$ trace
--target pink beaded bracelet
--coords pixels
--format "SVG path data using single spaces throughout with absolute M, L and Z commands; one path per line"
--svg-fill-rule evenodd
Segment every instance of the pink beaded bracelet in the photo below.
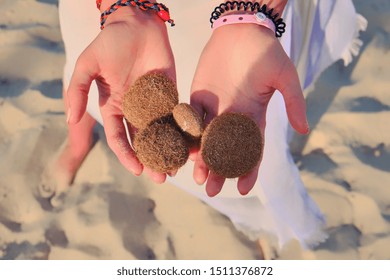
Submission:
M 250 23 L 260 25 L 266 27 L 271 30 L 275 33 L 275 25 L 272 20 L 267 17 L 264 13 L 259 12 L 255 14 L 236 14 L 228 15 L 218 18 L 213 24 L 212 30 L 213 29 L 214 30 L 224 25 L 234 24 L 245 23 Z

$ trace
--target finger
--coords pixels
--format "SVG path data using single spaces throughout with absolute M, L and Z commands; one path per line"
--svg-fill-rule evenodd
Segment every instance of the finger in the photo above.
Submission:
M 241 195 L 246 195 L 251 191 L 255 184 L 258 176 L 259 165 L 258 164 L 255 168 L 245 175 L 240 177 L 238 180 L 237 186 L 238 190 Z
M 309 131 L 309 127 L 306 115 L 306 104 L 300 84 L 298 75 L 294 66 L 290 60 L 285 67 L 282 75 L 278 82 L 277 88 L 282 94 L 286 105 L 286 109 L 289 121 L 294 129 L 298 132 L 302 134 L 307 134 Z
M 192 93 L 190 99 L 190 105 L 198 112 L 199 116 L 203 119 L 205 112 L 202 103 L 202 99 L 197 97 L 200 94 L 196 93 Z
M 122 116 L 112 115 L 104 115 L 103 113 L 104 128 L 107 139 L 107 142 L 109 146 L 124 167 L 138 177 L 142 173 L 143 169 L 142 164 L 138 160 L 134 152 L 129 143 L 124 125 Z
M 161 184 L 165 182 L 166 178 L 166 174 L 156 172 L 151 169 L 147 167 L 145 167 L 144 170 L 145 172 L 153 182 L 157 184 Z
M 206 126 L 216 117 L 216 114 L 208 112 L 207 112 L 205 116 L 204 123 L 205 127 Z
M 123 121 L 126 131 L 126 134 L 129 142 L 132 148 L 134 149 L 133 146 L 133 142 L 136 134 L 138 130 L 125 119 Z
M 209 197 L 213 197 L 217 195 L 222 189 L 223 185 L 225 181 L 225 178 L 215 174 L 216 173 L 210 172 L 210 174 L 207 181 L 206 188 L 206 192 Z
M 205 127 L 216 115 L 216 113 L 214 110 L 212 105 L 206 105 L 205 101 L 213 95 L 205 91 L 196 91 L 191 94 L 191 98 L 190 103 L 193 108 L 198 111 L 200 115 L 204 119 L 204 123 Z M 195 161 L 193 175 L 194 179 L 197 184 L 202 185 L 206 182 L 209 174 L 209 170 L 203 159 L 200 151 L 195 150 L 195 154 L 190 154 L 192 160 L 195 158 Z M 195 156 L 196 153 L 196 158 Z
M 193 177 L 196 183 L 200 185 L 203 185 L 206 181 L 209 174 L 209 170 L 207 166 L 203 160 L 201 153 L 198 153 L 198 155 L 195 161 L 193 175 Z
M 190 160 L 195 162 L 200 150 L 199 147 L 192 147 L 189 152 L 189 158 Z
M 69 124 L 74 124 L 79 122 L 84 114 L 86 110 L 87 103 L 89 90 L 92 82 L 97 76 L 97 64 L 96 60 L 87 49 L 81 54 L 76 63 L 75 67 L 67 92 L 67 106 L 68 110 L 67 115 L 67 120 Z
M 193 93 L 192 92 L 190 100 L 190 104 L 199 114 L 203 120 L 204 124 L 206 127 L 217 114 L 217 111 L 218 107 L 216 103 L 214 95 L 211 93 L 207 91 L 197 91 Z

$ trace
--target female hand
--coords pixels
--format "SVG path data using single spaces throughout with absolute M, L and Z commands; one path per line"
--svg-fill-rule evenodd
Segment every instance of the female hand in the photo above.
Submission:
M 165 72 L 172 80 L 176 80 L 174 59 L 169 42 L 165 24 L 156 14 L 129 7 L 123 7 L 111 14 L 108 18 L 104 29 L 79 57 L 67 92 L 68 108 L 68 125 L 79 123 L 86 110 L 89 89 L 92 81 L 96 81 L 99 91 L 99 103 L 108 144 L 125 168 L 139 176 L 143 170 L 143 166 L 138 160 L 127 138 L 126 130 L 123 123 L 122 98 L 129 89 L 132 83 L 139 77 L 151 71 L 157 70 Z M 154 181 L 160 183 L 165 182 L 166 174 L 158 174 L 145 167 L 145 170 Z M 135 130 L 130 126 L 130 134 Z
M 240 112 L 248 114 L 256 121 L 264 135 L 266 123 L 266 112 L 267 106 L 275 90 L 279 90 L 282 94 L 285 101 L 289 121 L 295 130 L 303 134 L 308 133 L 309 129 L 306 117 L 306 111 L 305 102 L 296 70 L 272 31 L 266 28 L 251 24 L 224 25 L 214 31 L 201 56 L 193 82 L 191 92 L 191 103 L 205 119 L 207 125 L 213 118 L 224 112 Z M 204 184 L 207 179 L 206 191 L 209 196 L 216 196 L 222 189 L 225 179 L 209 171 L 199 152 L 191 158 L 195 158 L 194 179 L 199 184 Z M 246 195 L 253 187 L 257 178 L 259 165 L 254 170 L 238 179 L 237 188 L 242 195 Z

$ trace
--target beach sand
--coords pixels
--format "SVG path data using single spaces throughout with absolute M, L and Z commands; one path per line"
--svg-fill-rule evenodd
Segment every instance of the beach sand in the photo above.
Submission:
M 155 185 L 145 176 L 137 178 L 125 171 L 108 147 L 101 127 L 95 130 L 96 143 L 81 168 L 62 205 L 55 209 L 37 192 L 42 175 L 66 137 L 66 124 L 62 99 L 62 75 L 64 60 L 64 51 L 59 28 L 57 4 L 55 0 L 36 1 L 2 0 L 0 15 L 0 259 L 258 259 L 262 257 L 255 243 L 236 231 L 228 219 L 195 198 L 169 184 Z M 390 135 L 388 121 L 390 117 L 390 54 L 390 3 L 386 0 L 354 1 L 358 12 L 368 19 L 368 30 L 360 35 L 364 43 L 359 56 L 346 69 L 340 61 L 331 66 L 307 92 L 308 116 L 312 131 L 308 136 L 294 136 L 291 147 L 305 185 L 326 216 L 329 239 L 312 250 L 303 251 L 293 240 L 275 256 L 280 259 L 390 259 Z

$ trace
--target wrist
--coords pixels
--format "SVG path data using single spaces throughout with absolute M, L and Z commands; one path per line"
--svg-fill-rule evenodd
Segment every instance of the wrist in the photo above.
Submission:
M 238 23 L 248 23 L 261 25 L 270 29 L 273 30 L 276 37 L 281 37 L 285 30 L 286 25 L 281 16 L 285 6 L 287 4 L 287 0 L 260 0 L 258 1 L 225 1 L 215 8 L 211 14 L 210 20 L 211 26 L 214 30 L 214 22 L 217 29 L 220 26 Z M 241 14 L 242 16 L 237 18 L 234 14 Z M 254 14 L 255 18 L 252 17 Z
M 249 42 L 256 42 L 255 46 L 259 39 L 262 43 L 262 49 L 266 48 L 266 46 L 280 41 L 275 37 L 275 35 L 270 29 L 252 24 L 233 24 L 231 25 L 227 25 L 222 28 L 219 28 L 212 33 L 215 41 L 221 44 L 221 46 L 234 45 L 236 41 L 247 42 L 248 47 L 251 43 Z

